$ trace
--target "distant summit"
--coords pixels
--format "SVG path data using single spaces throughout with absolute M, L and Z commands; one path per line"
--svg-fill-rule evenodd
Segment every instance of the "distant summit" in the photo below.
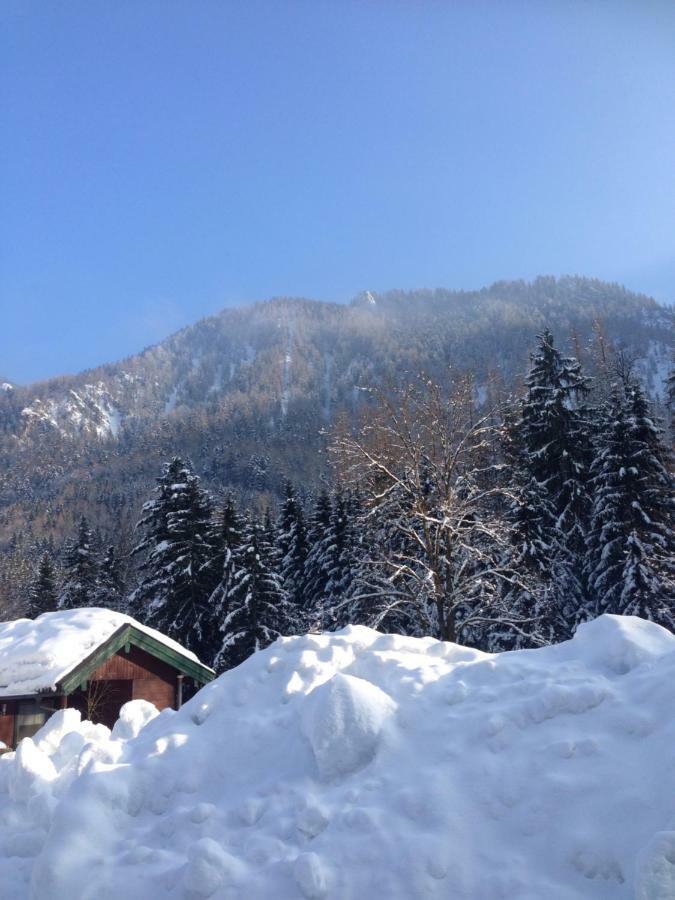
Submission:
M 368 290 L 360 291 L 352 300 L 350 305 L 354 306 L 375 306 L 377 303 L 376 294 Z

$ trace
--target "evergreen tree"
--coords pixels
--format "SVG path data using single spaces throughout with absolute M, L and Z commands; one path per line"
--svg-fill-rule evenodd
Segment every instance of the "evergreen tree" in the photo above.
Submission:
M 286 497 L 281 509 L 276 531 L 276 544 L 280 559 L 280 571 L 284 588 L 291 603 L 295 606 L 299 616 L 306 606 L 306 566 L 308 551 L 307 531 L 302 507 L 290 482 L 286 486 Z
M 307 539 L 308 547 L 304 576 L 307 615 L 312 619 L 315 611 L 322 609 L 327 590 L 330 571 L 330 561 L 326 551 L 330 524 L 332 517 L 332 505 L 330 495 L 323 489 L 318 498 L 310 520 Z
M 556 527 L 556 517 L 554 507 L 546 489 L 529 471 L 527 466 L 522 460 L 511 469 L 507 515 L 510 525 L 510 541 L 505 563 L 512 576 L 504 582 L 505 606 L 512 611 L 513 619 L 521 623 L 517 630 L 512 627 L 491 629 L 489 644 L 485 647 L 493 652 L 553 643 L 569 636 L 569 621 L 574 618 L 581 601 L 578 581 L 574 575 L 574 561 Z
M 30 589 L 27 615 L 31 618 L 35 618 L 42 613 L 57 610 L 58 597 L 56 583 L 56 574 L 51 555 L 46 552 L 41 556 L 34 581 Z
M 359 566 L 361 535 L 367 532 L 360 518 L 361 510 L 356 496 L 350 492 L 346 494 L 339 490 L 332 497 L 324 492 L 320 495 L 313 515 L 309 540 L 310 546 L 306 566 L 307 620 L 311 628 L 323 630 L 340 626 L 348 622 L 361 623 L 373 615 L 372 603 L 366 617 L 362 617 L 355 606 L 347 602 Z
M 146 554 L 141 566 L 142 578 L 141 583 L 130 599 L 130 612 L 144 622 L 180 642 L 198 655 L 207 657 L 214 636 L 210 633 L 212 621 L 208 604 L 212 591 L 212 562 L 215 551 L 211 541 L 213 504 L 209 494 L 201 488 L 199 479 L 188 464 L 175 457 L 165 467 L 155 492 L 156 496 L 144 506 L 144 516 L 139 523 L 146 533 L 133 552 Z
M 64 564 L 64 577 L 61 591 L 58 601 L 59 608 L 68 609 L 88 607 L 94 604 L 98 586 L 99 563 L 92 549 L 92 535 L 86 518 L 82 516 L 79 525 L 77 538 L 68 544 Z
M 520 402 L 518 416 L 509 424 L 511 445 L 517 457 L 513 488 L 515 494 L 524 497 L 524 502 L 516 517 L 516 526 L 521 532 L 525 526 L 524 517 L 536 518 L 527 527 L 541 528 L 541 547 L 547 547 L 550 589 L 546 603 L 548 614 L 547 629 L 556 641 L 571 636 L 577 623 L 591 616 L 581 570 L 581 561 L 584 555 L 590 504 L 586 484 L 591 455 L 590 415 L 582 403 L 589 389 L 578 362 L 561 354 L 555 347 L 551 333 L 546 331 L 540 336 L 537 352 L 531 356 L 531 368 L 526 380 L 526 394 Z
M 354 575 L 358 565 L 358 533 L 363 530 L 358 527 L 360 508 L 356 497 L 353 493 L 345 494 L 339 489 L 334 496 L 329 525 L 324 541 L 325 564 L 328 576 L 325 588 L 322 613 L 323 628 L 342 624 L 344 620 L 343 606 L 345 598 L 349 595 Z
M 121 562 L 117 554 L 115 546 L 111 544 L 106 549 L 101 560 L 96 590 L 94 598 L 94 605 L 115 610 L 121 610 L 124 605 L 125 587 Z
M 526 380 L 527 392 L 521 404 L 521 421 L 518 426 L 530 469 L 538 482 L 545 485 L 554 506 L 560 530 L 574 539 L 578 547 L 583 546 L 585 520 L 587 513 L 588 498 L 584 485 L 590 458 L 589 415 L 581 403 L 589 390 L 587 379 L 582 374 L 578 360 L 563 356 L 554 346 L 553 336 L 546 330 L 539 338 L 539 350 L 531 358 L 531 368 Z
M 226 598 L 227 612 L 223 624 L 223 643 L 215 662 L 217 668 L 228 669 L 240 664 L 254 652 L 267 646 L 281 634 L 290 618 L 290 605 L 285 594 L 279 574 L 272 569 L 266 550 L 268 546 L 262 527 L 256 523 L 249 523 L 245 529 L 239 553 L 240 564 Z
M 665 463 L 666 449 L 662 442 L 660 429 L 651 416 L 647 399 L 641 385 L 634 378 L 626 388 L 617 384 L 605 413 L 605 426 L 591 470 L 594 498 L 587 567 L 598 613 L 636 614 L 671 628 L 675 627 L 675 504 L 672 478 Z
M 237 509 L 232 493 L 227 495 L 214 542 L 217 552 L 214 558 L 218 569 L 218 579 L 208 603 L 208 614 L 212 618 L 211 627 L 203 629 L 212 641 L 206 659 L 215 660 L 222 646 L 224 637 L 223 627 L 229 611 L 229 600 L 234 586 L 237 581 L 240 567 L 240 550 L 247 522 Z

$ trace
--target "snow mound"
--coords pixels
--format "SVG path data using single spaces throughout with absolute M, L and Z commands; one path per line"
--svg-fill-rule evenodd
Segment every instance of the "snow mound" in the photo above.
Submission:
M 113 739 L 122 740 L 129 740 L 137 736 L 146 725 L 160 713 L 152 703 L 141 699 L 128 702 L 122 706 L 119 718 L 113 728 L 111 735 Z
M 581 624 L 577 630 L 574 640 L 576 651 L 584 654 L 586 660 L 589 664 L 604 667 L 618 674 L 628 673 L 641 664 L 654 662 L 664 655 L 675 652 L 675 635 L 654 623 L 634 616 L 620 616 L 607 614 L 587 623 Z
M 493 656 L 429 639 L 411 639 L 355 627 L 331 634 L 284 638 L 202 689 L 181 711 L 158 714 L 138 700 L 124 707 L 112 734 L 64 710 L 15 752 L 0 756 L 0 879 L 2 900 L 108 900 L 124 890 L 125 900 L 230 900 L 310 900 L 377 895 L 392 900 L 544 900 L 672 900 L 675 896 L 675 637 L 657 626 L 634 618 L 604 617 L 580 628 L 574 639 L 556 647 Z
M 331 779 L 357 771 L 372 760 L 376 752 L 383 724 L 396 709 L 396 705 L 391 698 L 376 686 L 363 679 L 338 673 L 311 692 L 303 710 L 302 722 L 303 732 L 311 744 L 320 775 L 324 779 Z
M 675 895 L 675 831 L 657 833 L 644 853 L 637 880 L 636 900 L 671 900 Z

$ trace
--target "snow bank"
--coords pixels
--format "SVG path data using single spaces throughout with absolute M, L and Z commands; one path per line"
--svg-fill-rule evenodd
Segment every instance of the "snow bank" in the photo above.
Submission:
M 675 890 L 675 637 L 649 622 L 607 616 L 581 628 L 574 640 L 555 647 L 493 656 L 430 640 L 406 639 L 352 626 L 336 634 L 282 639 L 206 687 L 179 711 L 155 714 L 147 704 L 129 703 L 111 734 L 64 711 L 17 751 L 0 757 L 0 879 L 3 900 L 112 900 L 122 887 L 126 900 L 353 898 L 375 894 L 390 900 L 433 897 L 472 900 L 673 900 Z
M 84 608 L 45 613 L 33 620 L 23 619 L 0 623 L 0 697 L 21 696 L 54 689 L 55 685 L 120 628 L 128 623 L 193 661 L 197 661 L 196 656 L 164 635 L 121 613 L 101 608 Z

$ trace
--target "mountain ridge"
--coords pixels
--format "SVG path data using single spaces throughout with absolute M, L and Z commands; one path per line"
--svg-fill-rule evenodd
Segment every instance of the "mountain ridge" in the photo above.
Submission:
M 535 335 L 547 326 L 582 362 L 591 374 L 595 363 L 590 343 L 600 330 L 609 346 L 630 349 L 653 397 L 661 399 L 672 346 L 674 313 L 651 298 L 597 280 L 573 276 L 512 282 L 502 281 L 477 291 L 435 290 L 363 292 L 349 304 L 280 297 L 235 308 L 227 307 L 118 362 L 0 392 L 0 548 L 7 552 L 14 537 L 43 544 L 49 538 L 59 545 L 82 513 L 105 535 L 128 534 L 164 460 L 176 453 L 190 458 L 206 485 L 218 493 L 232 487 L 245 501 L 266 506 L 280 494 L 285 477 L 301 482 L 300 489 L 312 492 L 326 475 L 323 432 L 339 418 L 355 419 L 366 401 L 364 388 L 404 381 L 422 371 L 442 381 L 450 368 L 473 371 L 481 398 L 515 389 L 526 368 Z

